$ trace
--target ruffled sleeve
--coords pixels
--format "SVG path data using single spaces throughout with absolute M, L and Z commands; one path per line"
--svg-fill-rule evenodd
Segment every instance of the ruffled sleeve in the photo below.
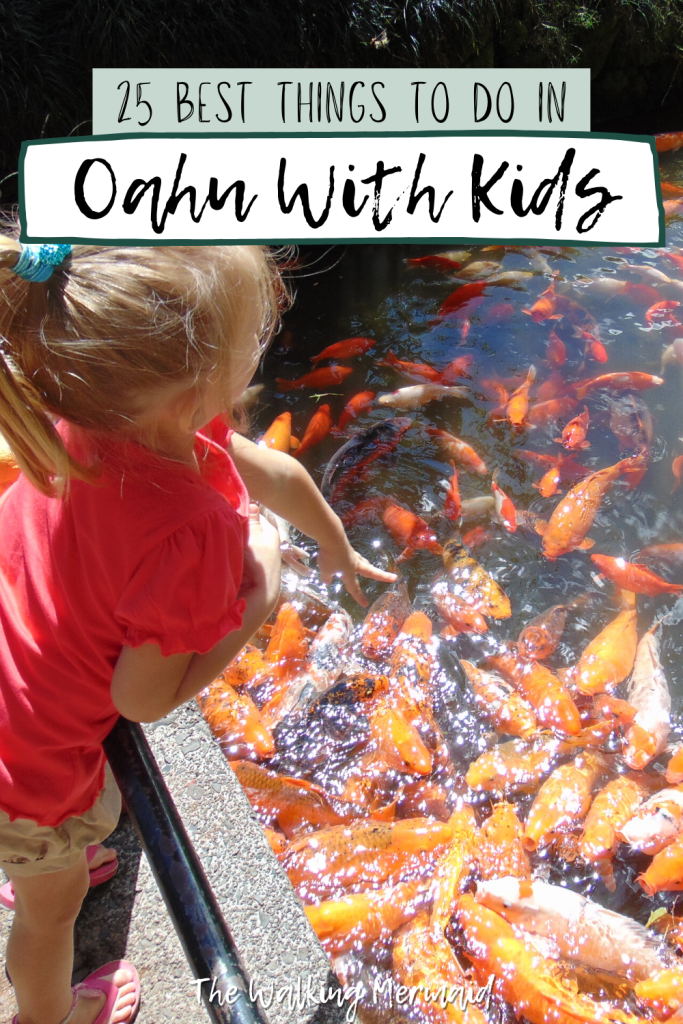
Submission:
M 115 610 L 115 618 L 123 630 L 123 644 L 135 648 L 149 641 L 157 644 L 164 656 L 179 653 L 206 653 L 228 633 L 241 627 L 245 601 L 237 598 L 242 577 L 244 536 L 241 521 L 232 509 L 208 511 L 177 529 L 145 556 L 122 595 Z

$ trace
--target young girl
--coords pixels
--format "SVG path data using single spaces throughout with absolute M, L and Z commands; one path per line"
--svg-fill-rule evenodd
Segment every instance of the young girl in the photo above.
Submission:
M 349 592 L 365 606 L 355 573 L 390 582 L 395 577 L 370 565 L 350 547 L 342 526 L 304 469 L 291 457 L 259 447 L 227 428 L 225 417 L 248 384 L 276 324 L 281 286 L 273 260 L 259 247 L 102 248 L 82 246 L 22 246 L 9 237 L 0 237 L 0 427 L 24 473 L 0 500 L 0 863 L 13 885 L 15 914 L 7 951 L 7 968 L 18 1002 L 17 1024 L 129 1024 L 139 1005 L 139 982 L 134 967 L 124 961 L 108 964 L 71 990 L 74 924 L 93 871 L 113 857 L 99 844 L 116 826 L 121 802 L 100 745 L 120 714 L 138 723 L 155 721 L 195 695 L 221 672 L 271 613 L 279 594 L 279 537 L 250 501 L 261 502 L 318 542 L 321 579 L 340 573 Z

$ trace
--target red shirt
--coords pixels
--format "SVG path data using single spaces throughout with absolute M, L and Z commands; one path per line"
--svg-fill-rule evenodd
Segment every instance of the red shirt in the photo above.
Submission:
M 67 500 L 45 497 L 22 476 L 0 499 L 0 806 L 12 819 L 22 816 L 52 827 L 91 808 L 103 786 L 104 756 L 101 744 L 119 716 L 109 696 L 113 671 L 122 648 L 154 641 L 165 655 L 208 651 L 230 631 L 240 627 L 245 604 L 237 595 L 242 578 L 243 552 L 248 533 L 248 494 L 226 450 L 229 430 L 215 421 L 195 445 L 201 474 L 132 443 L 97 443 L 103 471 L 95 483 L 72 480 Z M 88 454 L 84 439 L 74 427 L 60 426 L 70 451 L 81 459 Z

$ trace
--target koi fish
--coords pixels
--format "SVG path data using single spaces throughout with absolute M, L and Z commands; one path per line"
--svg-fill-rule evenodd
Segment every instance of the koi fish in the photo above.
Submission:
M 516 935 L 511 925 L 495 912 L 478 903 L 470 895 L 463 895 L 459 901 L 454 919 L 464 938 L 464 955 L 473 963 L 477 979 L 483 986 L 492 974 L 495 978 L 492 991 L 512 1005 L 517 1016 L 523 1017 L 532 1024 L 545 1024 L 549 1021 L 560 1024 L 639 1024 L 638 1017 L 618 1010 L 608 1004 L 599 1003 L 569 987 L 561 978 L 554 963 L 531 950 Z
M 251 699 L 246 693 L 240 693 L 219 677 L 212 685 L 201 692 L 197 698 L 200 709 L 213 734 L 229 758 L 245 758 L 254 757 L 265 759 L 272 757 L 275 752 L 275 742 L 269 728 Z
M 442 556 L 447 573 L 452 585 L 452 592 L 469 606 L 485 616 L 499 619 L 511 617 L 511 607 L 508 597 L 499 585 L 476 560 L 467 553 L 457 533 L 444 546 Z
M 658 323 L 667 320 L 673 326 L 681 326 L 680 322 L 674 317 L 669 317 L 668 314 L 672 313 L 674 309 L 678 308 L 682 303 L 672 300 L 662 300 L 655 303 L 646 310 L 645 315 L 645 319 L 648 324 Z
M 653 436 L 653 428 L 652 417 L 646 404 L 636 395 L 628 394 L 619 399 L 610 399 L 610 428 L 618 440 L 620 452 L 628 449 L 641 450 L 648 449 L 652 442 Z
M 364 655 L 372 660 L 377 660 L 388 655 L 401 628 L 410 611 L 407 582 L 401 578 L 372 604 L 367 613 L 361 631 L 360 641 Z
M 578 416 L 573 419 L 564 427 L 561 437 L 554 439 L 556 443 L 562 444 L 567 450 L 574 451 L 578 451 L 590 447 L 590 443 L 586 439 L 586 435 L 590 419 L 590 415 L 586 406 L 584 406 L 584 411 Z
M 452 840 L 453 830 L 449 824 L 422 818 L 385 823 L 361 820 L 349 825 L 337 825 L 297 839 L 290 844 L 282 862 L 291 882 L 302 899 L 328 899 L 341 890 L 352 890 L 357 887 L 377 886 L 398 884 L 406 874 L 432 874 L 437 857 Z
M 571 735 L 577 735 L 581 730 L 580 714 L 569 693 L 557 677 L 538 661 L 525 661 L 511 646 L 488 658 L 488 663 L 498 670 L 533 707 L 541 725 Z
M 353 420 L 357 418 L 364 412 L 371 407 L 376 394 L 372 391 L 364 391 L 356 394 L 348 401 L 341 413 L 337 429 L 342 430 Z
M 376 365 L 381 366 L 390 366 L 411 379 L 421 383 L 438 383 L 441 379 L 441 373 L 431 366 L 398 359 L 391 350 L 384 359 L 376 360 Z
M 440 584 L 436 584 L 432 591 L 432 600 L 441 617 L 458 633 L 472 631 L 482 633 L 487 632 L 488 627 L 484 618 L 478 611 L 466 603 L 463 599 L 452 594 L 447 588 Z
M 248 643 L 242 650 L 229 664 L 219 678 L 225 683 L 233 687 L 255 685 L 267 673 L 268 665 L 261 651 L 252 645 Z
M 434 654 L 429 644 L 432 634 L 432 622 L 423 612 L 413 612 L 404 622 L 401 632 L 397 638 L 390 659 L 388 673 L 391 683 L 391 689 L 399 705 L 411 722 L 429 727 L 433 701 Z
M 469 389 L 464 386 L 447 386 L 436 383 L 422 384 L 399 389 L 391 393 L 380 395 L 378 399 L 379 404 L 403 410 L 414 410 L 432 401 L 441 400 L 445 398 L 466 398 L 469 394 Z
M 667 196 L 669 198 L 673 198 L 683 196 L 683 187 L 671 182 L 663 180 L 660 180 L 660 187 L 663 196 Z M 683 266 L 683 262 L 675 264 L 680 268 Z M 671 259 L 671 254 L 667 254 L 664 258 Z
M 462 544 L 469 549 L 477 547 L 490 541 L 494 536 L 492 531 L 482 526 L 476 526 L 462 535 Z
M 430 921 L 435 935 L 444 936 L 458 898 L 460 889 L 468 874 L 475 850 L 477 839 L 477 828 L 475 815 L 471 807 L 466 804 L 453 812 L 448 821 L 453 833 L 450 844 L 439 858 L 429 891 L 433 901 Z
M 555 605 L 534 617 L 521 632 L 518 641 L 518 650 L 522 657 L 531 660 L 543 660 L 551 656 L 556 650 L 561 638 L 569 611 L 577 606 L 572 603 L 564 605 Z
M 367 701 L 389 690 L 389 679 L 384 675 L 378 675 L 367 673 L 357 673 L 342 679 L 325 692 L 316 696 L 307 709 L 310 715 L 314 715 L 319 708 L 355 705 Z
M 657 544 L 648 546 L 640 550 L 636 557 L 639 561 L 642 559 L 653 559 L 658 561 L 662 561 L 676 569 L 683 569 L 683 543 L 677 542 L 669 544 Z
M 490 720 L 495 730 L 500 733 L 527 739 L 534 735 L 539 730 L 536 716 L 530 704 L 517 693 L 498 674 L 477 668 L 468 661 L 461 659 L 461 663 L 473 692 L 477 706 L 485 717 Z
M 442 549 L 435 534 L 423 519 L 410 511 L 398 505 L 389 503 L 383 513 L 382 520 L 397 544 L 401 545 L 404 549 L 397 560 L 399 562 L 407 560 L 419 549 L 426 549 L 441 555 Z
M 422 257 L 410 258 L 404 260 L 407 266 L 425 266 L 449 272 L 460 268 L 465 261 L 471 256 L 471 253 L 466 251 L 448 251 L 443 253 L 427 255 Z
M 503 526 L 506 531 L 510 533 L 515 532 L 517 528 L 516 511 L 513 503 L 506 493 L 501 489 L 497 483 L 497 469 L 493 477 L 491 485 L 495 503 L 495 507 L 494 515 L 499 524 Z
M 563 366 L 566 361 L 566 348 L 563 341 L 553 328 L 549 336 L 546 348 L 546 357 L 548 361 L 552 366 L 559 367 Z
M 663 966 L 657 951 L 657 944 L 643 926 L 630 918 L 606 909 L 586 897 L 563 886 L 553 885 L 539 879 L 529 882 L 511 877 L 504 877 L 478 883 L 475 898 L 477 902 L 501 915 L 509 924 L 546 938 L 562 958 L 591 970 L 624 978 L 632 982 L 647 978 Z
M 315 412 L 308 425 L 298 448 L 295 453 L 295 457 L 299 457 L 302 453 L 321 441 L 329 433 L 332 426 L 332 420 L 330 406 L 329 404 L 323 404 Z
M 252 806 L 263 815 L 275 820 L 287 837 L 293 837 L 301 827 L 311 825 L 321 827 L 339 825 L 358 816 L 359 808 L 334 800 L 320 787 L 304 780 L 279 775 L 249 761 L 233 761 L 231 766 Z
M 677 217 L 683 215 L 683 199 L 679 198 L 676 199 L 666 200 L 662 203 L 666 219 L 667 218 L 672 217 Z
M 431 437 L 442 447 L 449 457 L 467 470 L 485 477 L 489 473 L 486 464 L 471 446 L 466 442 L 450 433 L 436 428 L 428 427 L 425 432 Z
M 470 379 L 471 375 L 467 372 L 470 368 L 474 360 L 473 354 L 467 354 L 456 358 L 440 373 L 439 381 L 443 384 L 450 384 L 463 377 Z
M 486 281 L 479 281 L 465 284 L 461 286 L 444 300 L 439 309 L 439 316 L 446 316 L 456 311 L 473 299 L 483 296 L 484 290 L 488 282 Z
M 577 676 L 577 686 L 580 693 L 592 695 L 611 691 L 630 674 L 635 660 L 637 643 L 636 621 L 637 615 L 635 603 L 633 607 L 623 609 L 585 648 L 578 663 Z
M 634 769 L 642 769 L 666 748 L 670 728 L 671 696 L 659 656 L 659 641 L 657 637 L 657 630 L 660 623 L 656 623 L 643 637 L 638 644 L 632 675 L 628 685 L 627 699 L 637 712 L 626 732 L 627 746 L 623 753 L 625 763 Z
M 647 870 L 640 875 L 636 879 L 648 896 L 652 896 L 661 891 L 678 891 L 683 890 L 683 837 L 680 833 L 672 842 L 654 856 Z
M 353 368 L 334 365 L 328 367 L 316 369 L 295 380 L 276 378 L 276 383 L 280 391 L 288 391 L 303 388 L 317 388 L 328 387 L 340 383 L 353 372 Z
M 605 762 L 599 754 L 586 753 L 578 756 L 575 760 L 556 769 L 542 785 L 529 812 L 522 841 L 526 850 L 533 851 L 549 842 L 556 832 L 574 826 L 586 816 L 590 806 L 593 787 L 605 770 Z
M 377 751 L 383 762 L 388 768 L 400 772 L 425 776 L 430 774 L 433 767 L 432 758 L 417 729 L 408 721 L 399 708 L 392 706 L 388 695 L 382 695 L 369 715 L 371 738 Z
M 608 889 L 613 892 L 616 888 L 612 866 L 612 859 L 616 851 L 618 842 L 617 834 L 626 825 L 647 795 L 648 789 L 645 781 L 641 781 L 634 776 L 622 775 L 607 784 L 596 796 L 585 819 L 583 832 L 579 846 L 579 852 L 583 859 L 596 867 Z
M 569 491 L 563 500 L 554 509 L 543 537 L 543 550 L 546 557 L 553 560 L 562 555 L 577 549 L 582 545 L 590 547 L 593 543 L 586 545 L 584 539 L 592 525 L 604 495 L 611 487 L 613 482 L 623 473 L 641 469 L 646 463 L 645 457 L 641 454 L 622 460 L 616 464 L 591 474 Z
M 527 415 L 529 408 L 529 391 L 536 378 L 536 371 L 533 365 L 529 369 L 526 380 L 511 396 L 505 408 L 505 416 L 509 423 L 517 432 L 521 432 L 527 424 Z
M 490 815 L 480 827 L 476 855 L 479 876 L 483 881 L 504 877 L 513 877 L 519 879 L 531 879 L 531 867 L 528 855 L 522 843 L 523 827 L 517 816 L 514 804 L 504 801 L 494 804 Z
M 315 366 L 320 360 L 330 358 L 346 359 L 364 354 L 374 348 L 376 343 L 375 339 L 371 339 L 366 337 L 352 337 L 330 345 L 317 355 L 310 357 Z
M 656 149 L 658 153 L 673 151 L 677 150 L 683 146 L 683 132 L 668 132 L 655 135 L 655 139 Z
M 578 403 L 576 400 L 568 396 L 559 397 L 536 403 L 529 406 L 527 417 L 528 423 L 533 426 L 540 426 L 562 417 L 575 409 Z
M 538 483 L 533 485 L 543 497 L 550 497 L 557 493 L 563 481 L 563 471 L 567 472 L 566 463 L 572 463 L 571 468 L 583 470 L 583 467 L 576 467 L 572 464 L 577 455 L 573 455 L 555 457 L 554 462 L 546 472 Z M 579 473 L 579 478 L 588 475 L 589 469 L 584 472 Z M 554 457 L 548 456 L 549 459 Z
M 291 446 L 291 412 L 287 411 L 277 416 L 268 428 L 260 442 L 266 447 L 272 448 L 283 453 L 289 453 Z
M 683 1005 L 683 973 L 677 965 L 673 968 L 662 969 L 652 976 L 643 978 L 635 987 L 636 1000 L 642 1005 L 654 1010 L 671 1020 L 680 1019 L 680 1009 Z
M 603 576 L 609 579 L 619 587 L 634 593 L 655 596 L 665 593 L 683 593 L 683 585 L 672 584 L 648 569 L 627 561 L 624 558 L 595 554 L 590 556 L 593 561 Z
M 345 896 L 338 900 L 326 901 L 316 906 L 305 906 L 304 910 L 312 927 L 329 956 L 335 956 L 379 942 L 386 941 L 399 927 L 412 919 L 423 907 L 427 899 L 425 882 L 407 882 L 379 891 Z
M 308 648 L 307 634 L 294 604 L 286 601 L 278 611 L 273 629 L 265 654 L 269 677 L 278 680 L 290 675 L 300 668 Z
M 454 275 L 459 279 L 473 279 L 491 276 L 501 269 L 502 264 L 494 261 L 473 261 Z
M 494 499 L 492 495 L 483 495 L 475 498 L 463 500 L 461 508 L 461 515 L 463 519 L 469 517 L 476 517 L 488 515 L 491 513 L 495 505 Z
M 532 271 L 512 270 L 504 270 L 500 272 L 492 274 L 487 280 L 486 284 L 513 287 L 522 284 L 534 276 Z
M 681 485 L 683 469 L 683 455 L 680 455 L 673 459 L 672 467 L 672 471 L 674 478 L 674 483 L 671 489 L 671 494 L 675 493 Z
M 572 750 L 571 744 L 546 735 L 535 740 L 533 744 L 517 739 L 500 744 L 485 752 L 469 765 L 465 778 L 468 786 L 475 791 L 482 791 L 504 793 L 532 793 L 536 791 L 542 779 L 550 773 L 557 759 Z
M 675 787 L 662 789 L 641 804 L 630 819 L 617 832 L 618 838 L 629 845 L 633 850 L 651 855 L 657 855 L 678 838 L 683 828 L 683 787 Z
M 404 416 L 382 421 L 363 431 L 344 444 L 333 456 L 326 466 L 320 490 L 327 501 L 331 500 L 340 489 L 356 477 L 375 460 L 397 447 L 406 431 L 412 426 L 412 421 Z
M 555 292 L 555 281 L 553 280 L 548 288 L 541 293 L 530 309 L 522 309 L 522 312 L 531 316 L 534 323 L 540 323 L 547 319 L 554 318 L 557 300 L 557 296 Z
M 582 401 L 589 392 L 600 389 L 619 390 L 635 390 L 640 391 L 657 386 L 661 386 L 665 382 L 662 378 L 638 371 L 604 374 L 600 376 L 572 385 L 577 399 Z
M 606 363 L 609 359 L 608 352 L 604 345 L 600 340 L 593 337 L 585 332 L 582 332 L 581 337 L 585 337 L 587 341 L 586 354 L 592 360 L 602 363 Z
M 453 521 L 459 520 L 461 513 L 461 499 L 458 484 L 458 479 L 457 472 L 454 461 L 452 459 L 450 463 L 452 470 L 452 474 L 449 482 L 449 486 L 446 493 L 444 510 L 447 518 Z

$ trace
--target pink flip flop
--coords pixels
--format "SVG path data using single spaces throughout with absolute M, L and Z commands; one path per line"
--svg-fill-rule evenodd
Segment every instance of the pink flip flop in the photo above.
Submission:
M 118 869 L 118 861 L 116 856 L 112 861 L 105 863 L 90 871 L 90 887 L 92 888 L 105 882 L 114 876 Z M 8 882 L 0 888 L 0 904 L 9 910 L 14 910 L 14 890 L 11 882 Z M 86 856 L 88 863 L 93 859 L 98 849 L 97 845 L 92 845 L 87 847 L 86 852 Z
M 90 974 L 80 983 L 72 988 L 74 996 L 72 1007 L 63 1024 L 67 1024 L 74 1011 L 79 993 L 83 989 L 97 989 L 105 994 L 105 1004 L 93 1024 L 110 1024 L 118 1000 L 119 988 L 104 978 L 120 969 L 129 970 L 133 975 L 135 1002 L 131 1007 L 129 1017 L 121 1024 L 132 1024 L 138 1012 L 140 1004 L 140 980 L 136 969 L 132 963 L 123 960 L 109 962 Z M 18 1016 L 14 1015 L 11 1024 L 18 1024 Z

